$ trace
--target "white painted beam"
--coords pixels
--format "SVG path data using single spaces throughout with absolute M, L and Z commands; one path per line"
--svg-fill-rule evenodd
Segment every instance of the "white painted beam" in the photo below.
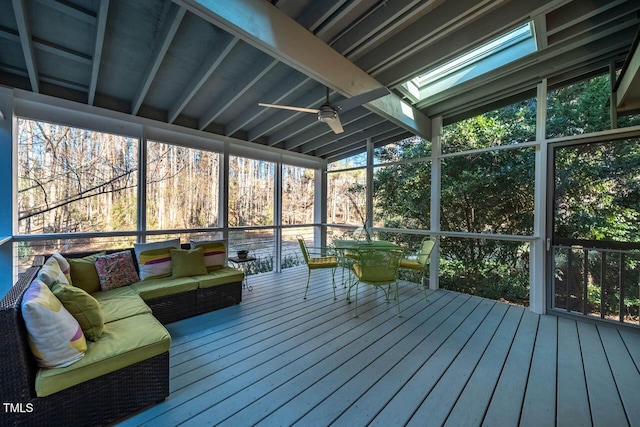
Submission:
M 86 64 L 91 64 L 91 57 L 77 51 L 63 47 L 54 43 L 42 41 L 34 39 L 32 41 L 34 48 L 43 51 L 81 63 Z M 21 43 L 19 32 L 9 29 L 0 29 L 0 37 L 17 43 Z
M 309 78 L 295 71 L 291 71 L 290 74 L 281 81 L 275 86 L 270 89 L 268 93 L 260 97 L 261 102 L 272 104 L 281 104 L 285 99 L 311 81 Z M 267 112 L 272 110 L 257 105 L 250 107 L 231 121 L 225 128 L 225 134 L 229 136 L 242 129 L 250 123 L 254 121 Z
M 533 21 L 534 25 L 534 33 L 538 50 L 542 50 L 548 48 L 548 40 L 546 22 L 546 14 L 542 13 L 534 17 Z
M 453 2 L 448 2 L 446 7 L 437 8 L 397 33 L 393 35 L 357 60 L 356 64 L 369 73 L 383 71 L 408 58 L 412 57 L 416 52 L 433 43 L 445 37 L 460 33 L 460 29 L 466 26 L 495 8 L 505 0 L 494 2 L 488 0 L 457 0 Z M 406 73 L 413 77 L 415 69 Z M 484 27 L 485 33 L 488 27 Z M 534 0 L 539 2 L 545 0 Z
M 333 48 L 340 52 L 353 61 L 361 56 L 386 37 L 415 21 L 447 0 L 431 0 L 427 1 L 415 0 L 395 0 L 391 2 L 381 3 L 376 9 L 370 12 L 368 17 L 359 22 L 331 44 Z
M 623 75 L 619 77 L 620 81 L 616 94 L 617 98 L 617 108 L 618 112 L 631 111 L 637 110 L 640 106 L 640 44 L 638 44 L 632 55 L 628 65 Z
M 332 135 L 335 133 L 325 124 L 319 123 L 316 115 L 310 115 L 309 120 L 304 122 L 311 124 L 303 129 L 305 131 L 286 139 L 285 144 L 285 149 L 292 150 L 319 137 L 326 135 Z M 367 110 L 361 107 L 340 114 L 339 116 L 342 126 L 344 127 L 371 113 Z M 271 138 L 269 138 L 269 142 L 271 142 Z
M 277 127 L 281 127 L 292 121 L 296 118 L 300 118 L 303 114 L 307 115 L 308 113 L 297 112 L 281 110 L 274 114 L 266 120 L 260 123 L 250 130 L 248 134 L 248 140 L 253 141 L 271 131 Z M 325 98 L 326 88 L 319 85 L 310 86 L 306 93 L 300 97 L 292 101 L 289 105 L 308 108 L 315 108 L 319 107 Z M 313 85 L 316 82 L 311 81 Z
M 138 112 L 147 93 L 168 50 L 174 37 L 177 32 L 187 10 L 172 4 L 167 15 L 162 31 L 152 53 L 150 61 L 147 66 L 140 86 L 137 93 L 132 102 L 132 115 L 136 115 Z
M 347 97 L 355 96 L 382 87 L 379 82 L 356 66 L 306 29 L 284 14 L 271 4 L 263 0 L 174 0 L 192 12 L 224 30 L 241 38 L 252 45 Z M 402 100 L 393 93 L 383 98 L 367 104 L 366 107 L 382 115 L 396 124 L 425 137 L 430 137 L 430 119 L 416 109 L 409 106 L 401 107 Z
M 363 144 L 361 143 L 367 138 L 372 138 L 387 132 L 397 127 L 387 121 L 370 126 L 364 125 L 360 128 L 349 135 L 339 139 L 337 138 L 344 134 L 336 135 L 330 135 L 329 142 L 318 148 L 309 151 L 305 148 L 301 151 L 306 154 L 312 154 L 316 156 L 323 157 L 327 156 L 343 148 L 347 148 L 357 143 L 362 148 Z M 376 117 L 373 114 L 366 117 Z M 360 121 L 365 123 L 366 118 Z
M 547 80 L 545 79 L 537 86 L 536 141 L 540 143 L 536 148 L 535 161 L 534 206 L 534 240 L 530 246 L 530 310 L 536 313 L 545 314 L 547 306 L 547 296 L 548 260 L 550 255 L 548 251 L 547 238 L 550 238 L 547 221 L 548 216 L 547 209 L 547 195 L 548 165 L 547 161 L 548 155 L 548 141 L 546 137 L 547 99 Z
M 109 0 L 101 0 L 97 18 L 96 34 L 92 64 L 91 75 L 88 93 L 88 105 L 94 105 L 96 91 L 99 72 L 105 35 L 109 4 Z
M 363 142 L 365 139 L 374 137 L 385 133 L 395 128 L 397 128 L 391 123 L 387 122 L 383 122 L 367 128 L 360 129 L 349 136 L 342 138 L 314 151 L 315 155 L 322 157 L 329 155 L 343 148 L 347 148 L 357 144 L 361 147 L 364 146 Z
M 592 0 L 588 1 L 572 1 L 549 14 L 548 21 L 548 34 L 552 35 L 569 28 L 583 21 L 594 17 L 604 12 L 609 9 L 616 7 L 627 2 L 627 0 Z
M 61 12 L 78 20 L 94 25 L 96 24 L 96 16 L 89 11 L 81 8 L 70 3 L 57 0 L 34 0 L 37 2 L 45 6 Z
M 20 37 L 21 44 L 28 73 L 32 91 L 38 93 L 39 91 L 39 82 L 38 71 L 35 58 L 30 27 L 26 14 L 27 12 L 25 0 L 12 0 L 13 7 L 17 26 Z
M 298 23 L 312 32 L 313 32 L 324 22 L 341 8 L 346 0 L 324 0 L 322 1 L 317 1 L 309 3 L 300 16 L 294 17 Z
M 342 7 L 337 10 L 331 17 L 329 21 L 326 21 L 315 27 L 313 31 L 318 38 L 326 42 L 334 38 L 339 35 L 343 28 L 358 20 L 362 16 L 369 10 L 374 7 L 380 0 L 350 0 L 343 3 Z
M 340 134 L 328 133 L 324 135 L 306 143 L 300 147 L 300 152 L 306 153 L 310 153 L 322 148 L 338 140 L 343 140 L 348 137 L 357 134 L 363 130 L 384 122 L 384 120 L 375 114 L 370 113 L 365 116 L 355 121 L 344 127 L 344 132 Z
M 272 69 L 277 65 L 279 61 L 269 58 L 269 61 L 266 58 L 253 64 L 252 69 L 248 70 L 244 76 L 238 76 L 237 81 L 233 84 L 229 85 L 228 88 L 223 95 L 219 97 L 219 100 L 215 101 L 208 111 L 199 119 L 199 129 L 204 129 L 210 124 L 216 120 L 220 115 L 243 95 Z M 231 92 L 230 96 L 228 92 Z
M 443 118 L 440 116 L 433 119 L 432 135 L 431 140 L 431 171 L 430 216 L 430 230 L 436 233 L 441 231 L 441 186 L 442 160 L 440 156 L 442 151 L 442 138 Z M 439 289 L 439 269 L 441 253 L 441 246 L 440 248 L 441 237 L 437 234 L 433 236 L 437 242 L 430 255 L 429 268 L 429 289 L 434 290 Z
M 169 123 L 173 123 L 179 115 L 209 78 L 229 54 L 239 41 L 237 37 L 232 37 L 226 44 L 220 45 L 221 49 L 219 52 L 212 52 L 208 58 L 203 62 L 195 76 L 189 81 L 191 82 L 169 111 Z
M 399 141 L 400 140 L 413 136 L 413 134 L 402 129 L 397 128 L 395 129 L 384 133 L 371 138 L 375 148 Z M 326 157 L 327 163 L 329 163 L 336 161 L 358 154 L 362 153 L 362 147 L 344 147 L 341 149 L 336 151 L 330 156 Z
M 629 37 L 633 37 L 635 30 L 632 23 L 625 23 L 605 30 L 599 34 L 584 39 L 549 47 L 540 53 L 522 58 L 486 74 L 456 86 L 448 90 L 435 95 L 418 104 L 418 108 L 427 108 L 432 116 L 441 115 L 449 116 L 451 110 L 461 106 L 470 105 L 479 99 L 491 100 L 502 93 L 507 89 L 520 87 L 524 90 L 535 87 L 536 82 L 544 78 L 551 78 L 560 71 L 569 69 L 573 66 L 578 67 L 590 62 L 594 63 L 594 68 L 608 64 L 611 56 L 617 50 L 624 50 L 628 43 Z M 603 58 L 607 58 L 605 63 L 599 62 Z M 469 91 L 473 87 L 473 94 Z

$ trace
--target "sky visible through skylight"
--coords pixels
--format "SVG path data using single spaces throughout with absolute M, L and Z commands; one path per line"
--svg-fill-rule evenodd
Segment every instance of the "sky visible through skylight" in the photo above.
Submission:
M 433 68 L 406 82 L 402 86 L 414 102 L 419 102 L 440 92 L 487 73 L 536 51 L 537 49 L 532 22 L 528 22 L 504 34 L 485 44 L 463 54 L 446 63 Z

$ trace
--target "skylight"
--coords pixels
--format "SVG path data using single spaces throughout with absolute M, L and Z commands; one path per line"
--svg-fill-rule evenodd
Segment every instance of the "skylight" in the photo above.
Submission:
M 431 69 L 420 75 L 402 84 L 406 94 L 416 103 L 438 93 L 491 71 L 536 51 L 537 49 L 533 28 L 533 23 L 529 22 L 510 31 L 485 44 L 474 49 L 446 63 Z

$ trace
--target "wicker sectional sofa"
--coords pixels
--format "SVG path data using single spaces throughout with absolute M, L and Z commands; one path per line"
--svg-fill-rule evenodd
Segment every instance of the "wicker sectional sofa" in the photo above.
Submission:
M 10 291 L 0 302 L 0 382 L 0 398 L 6 407 L 0 417 L 3 425 L 104 425 L 124 417 L 147 406 L 164 400 L 169 394 L 169 355 L 170 337 L 163 324 L 235 304 L 241 303 L 243 272 L 226 266 L 202 276 L 149 280 L 91 295 L 98 301 L 104 314 L 104 333 L 96 342 L 87 341 L 87 349 L 83 358 L 67 367 L 47 369 L 38 367 L 28 341 L 29 335 L 22 315 L 21 304 L 26 291 L 37 276 L 46 257 L 38 256 L 32 267 L 23 273 Z M 84 258 L 88 253 L 66 253 L 65 258 Z M 107 254 L 123 250 L 106 250 Z

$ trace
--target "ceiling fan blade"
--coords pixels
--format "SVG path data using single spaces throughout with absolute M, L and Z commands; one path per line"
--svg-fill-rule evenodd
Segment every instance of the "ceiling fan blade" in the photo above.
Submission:
M 340 121 L 339 117 L 337 117 L 333 120 L 329 121 L 326 122 L 336 135 L 344 132 L 343 128 Z
M 358 95 L 333 104 L 332 105 L 334 108 L 342 112 L 347 111 L 354 108 L 367 103 L 376 99 L 380 98 L 389 94 L 391 92 L 385 87 L 381 87 L 381 88 Z
M 258 105 L 263 107 L 276 108 L 294 111 L 312 113 L 317 113 L 320 111 L 317 109 L 306 108 L 302 107 L 288 106 L 272 104 L 259 103 Z

